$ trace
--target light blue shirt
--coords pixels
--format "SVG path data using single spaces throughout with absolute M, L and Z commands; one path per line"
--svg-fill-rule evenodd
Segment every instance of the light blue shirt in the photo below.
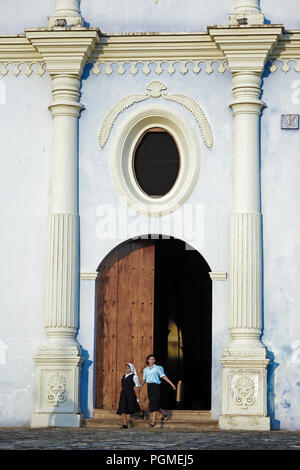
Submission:
M 143 371 L 143 380 L 147 382 L 148 383 L 153 383 L 160 384 L 161 382 L 160 378 L 166 376 L 166 375 L 162 366 L 154 365 L 153 365 L 151 369 L 148 365 Z

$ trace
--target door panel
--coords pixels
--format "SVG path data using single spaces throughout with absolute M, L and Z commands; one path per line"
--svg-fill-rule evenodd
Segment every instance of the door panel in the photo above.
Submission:
M 121 378 L 124 373 L 125 363 L 132 362 L 135 366 L 141 382 L 142 380 L 142 371 L 145 366 L 145 357 L 153 351 L 154 307 L 154 274 L 155 246 L 152 240 L 134 240 L 120 246 L 107 257 L 100 266 L 97 296 L 97 309 L 98 315 L 97 328 L 96 395 L 96 408 L 113 410 L 117 408 L 121 387 Z M 146 406 L 146 387 L 142 388 L 142 405 Z

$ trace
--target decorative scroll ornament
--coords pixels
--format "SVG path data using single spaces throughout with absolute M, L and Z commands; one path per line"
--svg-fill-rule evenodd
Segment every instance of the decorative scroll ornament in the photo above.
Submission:
M 54 404 L 54 406 L 57 406 L 65 401 L 67 397 L 66 388 L 66 379 L 63 375 L 56 373 L 49 378 L 48 385 L 48 394 L 47 398 L 49 403 Z
M 114 106 L 105 117 L 99 131 L 98 138 L 101 151 L 102 150 L 108 139 L 115 121 L 120 114 L 129 107 L 136 103 L 152 98 L 161 98 L 171 101 L 173 101 L 181 105 L 191 112 L 194 117 L 199 128 L 203 139 L 206 146 L 211 149 L 213 145 L 213 138 L 211 128 L 205 114 L 199 105 L 194 100 L 187 96 L 179 94 L 169 95 L 163 91 L 168 89 L 165 84 L 159 81 L 153 81 L 146 87 L 147 93 L 143 95 L 131 95 L 124 98 Z
M 247 375 L 240 376 L 235 382 L 233 389 L 234 395 L 234 399 L 235 403 L 243 409 L 248 409 L 248 407 L 254 404 L 255 400 L 254 394 L 254 390 L 255 386 L 253 380 Z

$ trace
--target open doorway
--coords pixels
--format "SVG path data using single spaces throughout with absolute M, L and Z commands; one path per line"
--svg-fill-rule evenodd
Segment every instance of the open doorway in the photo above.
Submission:
M 96 388 L 96 408 L 115 410 L 119 399 L 121 377 L 124 372 L 124 363 L 134 362 L 141 380 L 146 356 L 153 352 L 158 363 L 164 367 L 166 375 L 178 386 L 175 394 L 167 383 L 162 382 L 162 407 L 166 409 L 211 410 L 211 358 L 212 284 L 209 275 L 210 268 L 201 254 L 179 239 L 158 237 L 152 240 L 150 235 L 148 239 L 142 238 L 129 240 L 114 248 L 105 258 L 99 266 L 100 279 L 98 283 L 97 302 Z
M 154 353 L 157 358 L 157 362 L 164 365 L 166 374 L 177 385 L 176 397 L 168 385 L 163 383 L 162 390 L 162 406 L 167 409 L 211 410 L 211 362 L 212 336 L 211 332 L 212 324 L 212 284 L 209 275 L 210 268 L 199 252 L 187 246 L 183 241 L 176 239 L 161 239 L 155 241 L 154 318 Z

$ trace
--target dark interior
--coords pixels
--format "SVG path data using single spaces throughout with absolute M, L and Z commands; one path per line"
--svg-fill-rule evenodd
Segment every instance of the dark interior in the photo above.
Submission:
M 156 246 L 155 263 L 154 332 L 154 352 L 157 363 L 163 365 L 166 375 L 176 384 L 181 380 L 183 393 L 181 397 L 166 383 L 162 380 L 162 405 L 164 409 L 211 410 L 211 390 L 212 306 L 212 284 L 209 274 L 210 269 L 205 260 L 198 251 L 191 249 L 187 250 L 184 242 L 176 239 L 160 239 L 155 241 Z M 169 327 L 172 322 L 178 337 L 178 343 L 172 343 L 173 353 L 170 355 L 170 332 Z
M 176 143 L 170 134 L 162 129 L 149 129 L 142 137 L 136 148 L 134 158 L 134 170 L 136 179 L 140 187 L 147 195 L 155 197 L 163 196 L 170 191 L 174 184 L 178 175 L 180 163 L 179 154 Z

